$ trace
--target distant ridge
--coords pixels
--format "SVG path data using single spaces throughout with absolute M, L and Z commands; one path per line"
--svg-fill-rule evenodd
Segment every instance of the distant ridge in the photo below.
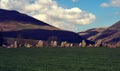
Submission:
M 102 42 L 108 42 L 115 43 L 120 41 L 120 21 L 117 22 L 113 25 L 108 28 L 104 31 L 103 30 L 102 34 L 98 36 L 95 40 L 100 40 L 100 39 L 104 41 Z
M 78 34 L 83 37 L 87 38 L 88 40 L 95 41 L 102 40 L 103 43 L 107 43 L 116 44 L 120 42 L 120 21 L 117 22 L 111 26 L 107 28 L 97 28 L 88 30 L 83 32 L 79 32 Z
M 87 40 L 95 41 L 95 40 L 98 36 L 102 34 L 102 32 L 106 30 L 108 28 L 92 28 L 94 29 L 90 29 L 82 32 L 78 32 L 79 35 L 83 37 L 89 39 Z

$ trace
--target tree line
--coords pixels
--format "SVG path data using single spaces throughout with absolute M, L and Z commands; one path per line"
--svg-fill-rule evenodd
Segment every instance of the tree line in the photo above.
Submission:
M 24 47 L 28 48 L 35 47 L 39 48 L 42 47 L 108 47 L 113 48 L 120 47 L 120 42 L 114 43 L 102 43 L 102 40 L 95 41 L 97 42 L 94 44 L 87 44 L 85 40 L 83 40 L 79 43 L 70 43 L 66 41 L 62 41 L 62 42 L 57 41 L 57 37 L 55 36 L 50 36 L 47 41 L 41 40 L 26 39 L 23 39 L 20 33 L 19 35 L 18 33 L 17 37 L 11 40 L 9 39 L 6 40 L 3 34 L 3 30 L 1 28 L 0 31 L 0 47 L 3 48 L 3 47 L 6 48 L 13 48 Z

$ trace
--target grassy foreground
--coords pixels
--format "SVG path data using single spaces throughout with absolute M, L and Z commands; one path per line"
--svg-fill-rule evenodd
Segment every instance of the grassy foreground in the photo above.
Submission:
M 10 49 L 2 49 L 1 47 L 0 52 L 0 71 L 120 71 L 120 48 L 113 49 L 107 48 L 32 48 L 28 49 L 24 48 Z

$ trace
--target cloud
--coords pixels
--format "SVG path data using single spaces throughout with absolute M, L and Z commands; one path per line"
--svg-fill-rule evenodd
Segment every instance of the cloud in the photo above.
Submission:
M 5 9 L 16 10 L 21 11 L 19 12 L 25 13 L 31 16 L 33 16 L 33 17 L 45 22 L 46 22 L 52 25 L 63 29 L 70 30 L 75 30 L 75 26 L 78 25 L 84 25 L 89 24 L 95 21 L 96 17 L 96 16 L 91 13 L 84 11 L 76 7 L 70 8 L 71 9 L 64 8 L 59 6 L 57 2 L 54 0 L 2 0 L 1 3 L 2 3 L 1 7 Z
M 72 0 L 73 2 L 77 2 L 79 0 Z
M 110 0 L 110 2 L 108 3 L 103 3 L 102 2 L 101 7 L 105 8 L 108 7 L 120 7 L 120 0 Z
M 101 6 L 102 7 L 104 8 L 109 7 L 109 4 L 105 3 L 102 3 Z

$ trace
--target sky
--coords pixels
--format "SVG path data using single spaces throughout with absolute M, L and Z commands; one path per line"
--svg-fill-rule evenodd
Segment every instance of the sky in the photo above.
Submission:
M 22 13 L 24 13 L 37 19 L 45 22 L 49 24 L 57 27 L 63 29 L 76 32 L 84 31 L 89 29 L 103 27 L 108 27 L 112 25 L 118 21 L 120 20 L 120 0 L 1 0 L 0 4 L 0 8 L 10 10 L 16 10 Z

